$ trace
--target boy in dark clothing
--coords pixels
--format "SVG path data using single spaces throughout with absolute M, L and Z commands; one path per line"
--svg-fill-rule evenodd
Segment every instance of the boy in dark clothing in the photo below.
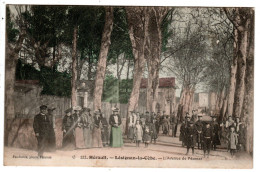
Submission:
M 192 154 L 194 154 L 194 147 L 196 144 L 196 130 L 194 126 L 194 123 L 192 121 L 188 124 L 190 125 L 186 128 L 186 135 L 187 143 L 186 141 L 187 145 L 187 150 L 186 155 L 188 155 L 190 147 L 192 150 Z
M 209 122 L 206 122 L 206 126 L 203 130 L 202 137 L 203 135 L 203 142 L 204 146 L 203 144 L 204 150 L 204 157 L 206 157 L 206 151 L 207 153 L 207 158 L 209 157 L 211 146 L 213 134 L 212 129 L 210 126 Z

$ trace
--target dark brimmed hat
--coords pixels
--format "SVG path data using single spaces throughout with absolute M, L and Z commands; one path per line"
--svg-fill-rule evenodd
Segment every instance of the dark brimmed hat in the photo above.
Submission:
M 57 108 L 54 107 L 50 107 L 52 108 L 48 108 L 48 111 L 53 111 Z
M 117 108 L 112 109 L 113 112 L 118 112 L 120 110 Z
M 149 111 L 146 111 L 146 113 L 149 113 Z
M 92 110 L 89 108 L 84 107 L 83 110 L 84 111 L 90 112 Z
M 40 108 L 41 110 L 46 109 L 47 109 L 47 106 L 45 105 L 41 105 Z
M 74 106 L 73 109 L 75 112 L 76 110 L 79 111 L 82 109 L 80 106 Z
M 72 108 L 70 108 L 68 109 L 63 112 L 68 113 L 72 111 Z

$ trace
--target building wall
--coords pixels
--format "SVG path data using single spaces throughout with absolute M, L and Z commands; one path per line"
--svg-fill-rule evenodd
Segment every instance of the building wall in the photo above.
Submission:
M 208 93 L 199 93 L 199 107 L 208 107 L 209 105 L 209 100 Z
M 166 111 L 166 114 L 170 115 L 170 109 L 173 113 L 175 110 L 176 102 L 175 93 L 175 89 L 173 88 L 159 88 L 158 91 L 158 104 L 156 109 L 156 113 L 159 109 L 161 113 L 164 111 Z M 140 113 L 144 113 L 146 110 L 146 90 L 145 88 L 140 90 L 139 104 L 138 110 Z M 170 100 L 169 98 L 170 101 L 168 102 L 167 100 L 169 96 Z

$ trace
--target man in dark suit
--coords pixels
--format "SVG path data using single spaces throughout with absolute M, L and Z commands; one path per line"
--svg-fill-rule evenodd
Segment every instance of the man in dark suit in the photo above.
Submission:
M 201 119 L 202 119 L 202 115 L 198 115 L 198 119 L 195 123 L 195 127 L 197 132 L 197 137 L 198 149 L 202 149 L 202 137 L 203 123 Z
M 177 129 L 178 121 L 177 117 L 175 113 L 174 112 L 170 118 L 170 123 L 172 127 L 172 137 L 176 137 L 176 136 Z
M 41 107 L 40 105 L 40 113 L 35 116 L 34 119 L 33 126 L 36 138 L 37 138 L 38 144 L 38 156 L 43 156 L 44 151 L 45 151 L 48 146 L 48 142 L 49 134 L 52 128 L 51 122 L 48 117 L 47 112 L 47 107 L 46 105 L 42 105 Z

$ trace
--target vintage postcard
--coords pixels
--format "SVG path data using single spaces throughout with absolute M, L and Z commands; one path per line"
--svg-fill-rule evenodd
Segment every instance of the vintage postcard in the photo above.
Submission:
M 254 80 L 254 57 L 255 9 L 251 7 L 200 7 L 150 6 L 103 6 L 73 5 L 22 5 L 6 4 L 5 83 L 4 156 L 4 166 L 75 166 L 98 167 L 140 167 L 173 168 L 200 168 L 249 169 L 253 168 Z

